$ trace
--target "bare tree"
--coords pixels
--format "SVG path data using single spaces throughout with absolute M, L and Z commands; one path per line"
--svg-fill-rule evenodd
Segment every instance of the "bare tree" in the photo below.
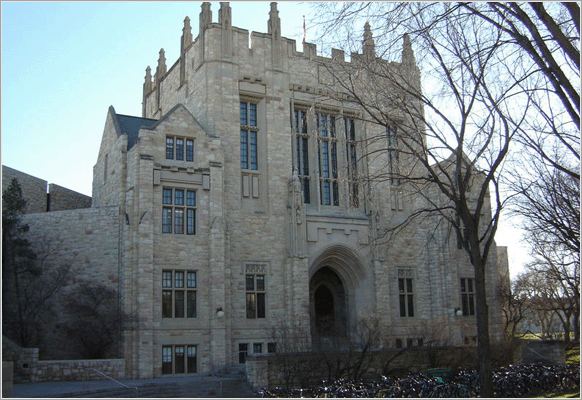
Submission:
M 285 385 L 287 389 L 298 383 L 303 387 L 307 386 L 319 370 L 318 366 L 319 362 L 311 353 L 311 339 L 310 330 L 301 323 L 296 321 L 279 321 L 270 328 L 270 340 L 276 344 L 277 358 L 274 365 L 276 372 Z
M 53 317 L 54 307 L 54 300 L 63 287 L 67 285 L 70 277 L 72 263 L 67 262 L 53 263 L 55 250 L 49 242 L 34 250 L 24 234 L 29 230 L 28 225 L 22 223 L 21 218 L 26 202 L 22 196 L 20 185 L 14 178 L 3 194 L 2 227 L 3 234 L 2 253 L 2 273 L 3 289 L 2 293 L 3 313 L 3 333 L 24 347 L 38 346 L 41 342 L 44 324 Z
M 66 314 L 65 321 L 58 326 L 71 341 L 72 346 L 83 358 L 92 359 L 106 358 L 118 354 L 118 334 L 121 330 L 126 329 L 137 319 L 133 316 L 122 312 L 119 307 L 119 297 L 117 291 L 103 284 L 83 283 L 70 290 L 63 298 L 63 310 Z
M 387 242 L 411 223 L 429 219 L 436 220 L 435 225 L 446 223 L 456 232 L 459 245 L 468 254 L 475 273 L 479 368 L 481 376 L 482 397 L 493 395 L 489 337 L 489 313 L 486 289 L 486 274 L 501 211 L 505 202 L 500 189 L 500 182 L 510 144 L 521 128 L 530 101 L 515 80 L 515 71 L 509 69 L 505 59 L 511 57 L 498 30 L 452 4 L 357 3 L 341 5 L 339 15 L 328 10 L 325 16 L 334 15 L 334 23 L 353 22 L 359 18 L 372 16 L 379 26 L 373 39 L 370 24 L 364 28 L 363 56 L 352 55 L 351 63 L 335 63 L 331 69 L 339 84 L 365 112 L 362 118 L 386 128 L 385 136 L 368 137 L 363 144 L 367 157 L 385 150 L 397 152 L 399 166 L 388 165 L 371 176 L 371 180 L 389 182 L 399 192 L 421 200 L 412 208 L 407 219 L 394 225 L 385 232 Z M 400 69 L 377 57 L 378 52 L 385 58 L 390 58 L 396 32 L 405 33 Z M 416 58 L 419 62 L 423 75 L 422 86 Z M 415 44 L 417 58 L 413 52 L 411 42 Z M 515 103 L 523 106 L 515 111 Z M 363 8 L 366 15 L 359 14 Z
M 576 2 L 549 3 L 539 2 L 516 3 L 491 2 L 483 3 L 457 3 L 480 18 L 498 29 L 507 39 L 507 45 L 516 48 L 528 58 L 532 66 L 532 76 L 542 76 L 543 81 L 537 80 L 527 89 L 534 100 L 536 118 L 532 120 L 529 130 L 525 130 L 520 137 L 521 142 L 537 153 L 546 162 L 558 170 L 579 180 L 579 169 L 574 164 L 561 162 L 569 159 L 580 160 L 580 5 Z M 559 101 L 562 107 L 555 108 L 551 103 Z M 555 153 L 551 146 L 556 146 L 561 150 Z
M 526 295 L 523 280 L 519 275 L 515 280 L 511 281 L 508 276 L 504 276 L 501 281 L 499 290 L 502 301 L 502 305 L 504 317 L 504 331 L 510 340 L 517 337 L 518 329 L 521 322 L 525 320 L 530 304 L 529 299 Z
M 555 310 L 562 321 L 566 333 L 565 341 L 569 342 L 569 331 L 574 331 L 577 342 L 579 339 L 580 289 L 580 183 L 578 179 L 550 164 L 539 162 L 532 162 L 532 175 L 516 180 L 515 187 L 521 194 L 513 209 L 514 214 L 522 217 L 526 240 L 531 247 L 534 261 L 526 267 L 529 271 L 544 277 L 544 285 L 538 290 L 546 292 L 547 305 L 540 307 Z M 564 161 L 561 165 L 568 165 Z

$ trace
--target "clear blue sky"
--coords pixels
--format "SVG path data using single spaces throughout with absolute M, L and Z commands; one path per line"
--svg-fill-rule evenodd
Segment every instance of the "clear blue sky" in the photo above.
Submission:
M 197 35 L 201 2 L 2 2 L 2 119 L 2 164 L 67 188 L 91 195 L 92 169 L 96 161 L 108 107 L 112 105 L 119 114 L 141 116 L 142 87 L 147 65 L 155 71 L 160 48 L 165 48 L 167 65 L 171 66 L 178 58 L 184 17 L 190 16 L 193 34 Z M 236 2 L 231 2 L 233 25 L 251 31 L 266 32 L 270 2 Z M 278 3 L 283 36 L 296 40 L 301 46 L 303 14 L 309 23 L 309 4 L 283 1 Z M 520 233 L 504 224 L 497 240 L 498 244 L 510 246 L 510 264 L 513 269 L 521 264 L 526 251 L 519 243 Z M 217 23 L 219 2 L 212 2 L 213 21 Z
M 113 105 L 117 113 L 141 116 L 142 87 L 147 65 L 155 71 L 160 48 L 165 48 L 167 64 L 171 66 L 178 59 L 184 17 L 190 16 L 193 34 L 197 35 L 201 2 L 2 2 L 2 164 L 91 196 L 92 168 L 96 161 L 108 107 Z M 231 2 L 233 25 L 252 31 L 267 32 L 269 2 Z M 282 35 L 301 42 L 303 16 L 308 10 L 308 5 L 283 2 L 278 5 L 282 22 Z M 219 2 L 212 3 L 213 21 L 217 23 Z

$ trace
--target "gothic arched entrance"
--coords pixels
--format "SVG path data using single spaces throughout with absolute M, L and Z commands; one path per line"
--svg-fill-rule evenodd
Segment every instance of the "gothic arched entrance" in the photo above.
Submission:
M 311 317 L 312 335 L 319 337 L 343 337 L 347 336 L 347 322 L 348 320 L 346 292 L 343 284 L 337 273 L 331 267 L 325 266 L 316 271 L 310 282 Z
M 348 339 L 357 332 L 357 315 L 374 309 L 375 303 L 373 272 L 357 251 L 343 244 L 335 244 L 322 249 L 319 253 L 312 256 L 309 268 L 309 303 L 311 334 L 316 344 L 320 338 L 319 344 L 332 343 L 344 343 L 344 339 Z M 326 339 L 340 339 L 330 341 Z

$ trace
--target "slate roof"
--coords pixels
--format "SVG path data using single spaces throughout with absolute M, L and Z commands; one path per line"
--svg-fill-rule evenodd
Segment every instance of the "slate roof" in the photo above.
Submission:
M 117 119 L 122 134 L 124 133 L 128 135 L 128 146 L 127 150 L 129 150 L 133 147 L 137 140 L 140 127 L 144 127 L 148 128 L 156 124 L 159 120 L 130 116 L 126 115 L 116 114 Z

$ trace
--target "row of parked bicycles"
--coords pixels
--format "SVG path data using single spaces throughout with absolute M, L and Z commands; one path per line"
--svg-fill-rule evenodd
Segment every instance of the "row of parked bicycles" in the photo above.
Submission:
M 457 398 L 478 397 L 480 389 L 478 373 L 474 370 L 460 370 L 455 374 L 446 378 L 419 373 L 412 374 L 402 377 L 382 377 L 376 380 L 349 381 L 341 379 L 330 382 L 325 380 L 319 385 L 304 389 L 285 389 L 281 388 L 265 389 L 259 393 L 264 397 L 275 397 L 360 398 L 370 397 L 383 398 L 400 398 L 404 397 L 423 398 Z M 550 366 L 538 364 L 530 365 L 512 365 L 494 370 L 493 378 L 495 397 L 530 397 L 553 391 L 580 391 L 580 367 L 573 365 L 560 365 Z

